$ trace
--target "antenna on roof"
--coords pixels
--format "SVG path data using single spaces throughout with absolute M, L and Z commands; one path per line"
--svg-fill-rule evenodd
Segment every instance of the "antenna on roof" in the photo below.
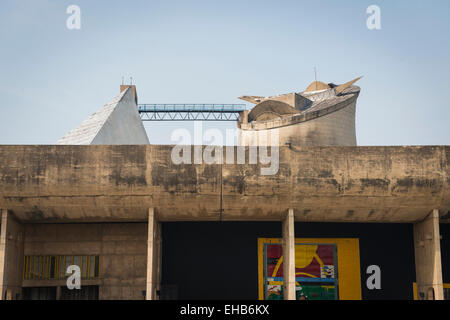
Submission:
M 315 66 L 314 68 L 315 82 L 316 91 L 318 89 L 317 86 L 317 71 Z
M 133 81 L 133 77 L 130 77 L 130 85 L 132 85 Z
M 124 76 L 122 76 L 122 85 L 124 85 Z

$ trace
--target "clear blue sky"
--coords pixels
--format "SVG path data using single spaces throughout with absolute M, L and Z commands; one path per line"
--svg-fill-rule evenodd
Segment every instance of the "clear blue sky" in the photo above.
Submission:
M 450 1 L 350 0 L 296 1 L 168 1 L 132 0 L 128 1 L 72 0 L 0 0 L 0 144 L 52 144 L 117 94 L 122 76 L 135 78 L 140 103 L 241 103 L 236 97 L 244 94 L 271 95 L 304 90 L 314 78 L 313 67 L 317 66 L 319 81 L 342 83 L 361 75 L 365 77 L 358 83 L 362 90 L 357 107 L 357 139 L 359 145 L 449 145 L 450 139 Z M 145 124 L 152 143 L 170 143 L 170 132 L 179 127 L 192 128 L 192 123 L 152 123 Z M 382 30 L 369 31 L 366 27 L 366 8 L 372 4 L 380 5 Z M 66 9 L 71 3 L 81 7 L 81 30 L 67 30 L 66 25 Z M 232 128 L 235 123 L 206 123 L 205 127 Z

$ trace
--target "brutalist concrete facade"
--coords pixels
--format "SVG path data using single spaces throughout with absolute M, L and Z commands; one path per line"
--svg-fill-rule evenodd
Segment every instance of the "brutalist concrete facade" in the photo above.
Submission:
M 308 113 L 291 113 L 292 109 L 268 102 L 247 115 L 249 128 L 286 128 L 279 151 L 278 169 L 273 175 L 261 175 L 261 169 L 269 165 L 249 162 L 250 147 L 231 147 L 235 156 L 241 150 L 245 153 L 245 164 L 223 162 L 174 164 L 171 159 L 173 146 L 137 145 L 70 145 L 0 146 L 0 299 L 54 299 L 77 298 L 122 299 L 206 298 L 258 299 L 258 238 L 282 239 L 284 260 L 292 262 L 282 266 L 286 281 L 283 286 L 285 299 L 295 299 L 295 245 L 298 238 L 358 239 L 360 249 L 355 253 L 361 266 L 355 295 L 339 298 L 364 299 L 412 299 L 414 285 L 418 299 L 444 299 L 444 282 L 450 282 L 448 259 L 450 195 L 450 146 L 384 147 L 355 147 L 353 117 L 359 88 L 312 84 L 309 89 L 326 88 L 319 93 L 341 101 Z M 372 264 L 379 264 L 385 278 L 393 283 L 384 284 L 378 292 L 365 288 L 366 268 Z M 83 274 L 81 294 L 74 295 L 66 289 L 66 267 L 71 264 L 80 265 Z M 282 96 L 278 102 L 308 106 L 308 102 L 298 95 Z M 315 129 L 304 135 L 300 124 L 319 128 L 324 132 L 320 139 L 308 138 Z M 130 95 L 128 106 L 135 107 L 135 91 L 127 90 L 120 95 Z M 325 140 L 342 146 L 304 146 L 308 143 L 321 145 Z M 225 157 L 230 148 L 217 147 L 216 151 Z M 175 288 L 178 294 L 168 294 L 168 288 Z M 339 136 L 338 127 L 349 131 Z M 207 283 L 200 288 L 202 275 Z M 274 118 L 274 110 L 283 114 Z M 233 285 L 233 279 L 239 279 L 239 285 Z M 203 274 L 192 273 L 204 269 Z M 334 125 L 335 129 L 323 127 Z

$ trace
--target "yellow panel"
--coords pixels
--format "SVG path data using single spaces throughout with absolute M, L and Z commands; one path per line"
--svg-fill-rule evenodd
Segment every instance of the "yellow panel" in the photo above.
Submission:
M 23 275 L 22 279 L 26 279 L 26 261 L 27 257 L 25 256 L 24 256 L 23 271 Z
M 90 279 L 90 266 L 91 256 L 87 256 L 87 274 L 86 278 L 89 279 Z
M 38 279 L 42 279 L 43 262 L 43 256 L 39 256 L 38 263 Z
M 359 239 L 355 238 L 295 238 L 295 244 L 336 244 L 337 250 L 338 271 L 339 299 L 342 300 L 361 300 L 362 297 L 361 292 L 360 267 L 359 244 Z M 259 289 L 259 299 L 264 300 L 263 250 L 264 244 L 272 243 L 277 244 L 281 244 L 281 239 L 277 238 L 258 238 L 258 267 Z
M 417 284 L 415 281 L 413 284 L 413 298 L 414 300 L 418 300 L 417 285 Z
M 35 277 L 35 273 L 36 275 L 35 268 L 35 264 L 36 256 L 32 256 L 32 266 L 31 277 L 34 281 Z
M 31 256 L 28 256 L 27 261 L 27 278 L 28 280 L 31 279 Z

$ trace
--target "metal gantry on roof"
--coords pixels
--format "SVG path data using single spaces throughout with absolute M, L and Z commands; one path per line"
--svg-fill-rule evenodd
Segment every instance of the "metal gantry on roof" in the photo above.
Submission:
M 239 118 L 239 113 L 247 109 L 245 104 L 138 104 L 138 111 L 142 121 L 237 121 Z

